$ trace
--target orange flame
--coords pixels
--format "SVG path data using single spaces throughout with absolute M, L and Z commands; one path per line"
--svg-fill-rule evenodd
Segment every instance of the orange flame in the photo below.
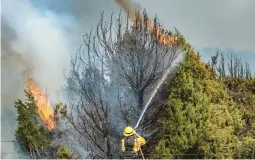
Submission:
M 142 16 L 136 14 L 137 12 L 138 5 L 136 5 L 128 0 L 115 0 L 118 5 L 127 12 L 131 21 L 135 22 L 137 18 L 142 19 Z M 163 31 L 162 28 L 158 27 L 156 27 L 156 36 L 160 38 L 159 40 L 161 44 L 172 46 L 174 44 L 175 40 L 176 39 L 172 36 L 166 33 L 161 32 Z M 149 20 L 147 26 L 148 26 L 147 29 L 152 32 L 154 29 L 154 22 L 151 20 Z
M 26 81 L 27 84 L 29 89 L 33 96 L 37 107 L 37 113 L 43 122 L 44 124 L 48 129 L 48 130 L 52 130 L 55 128 L 54 115 L 54 111 L 53 109 L 48 102 L 47 98 L 43 91 L 37 86 L 32 78 L 28 78 Z

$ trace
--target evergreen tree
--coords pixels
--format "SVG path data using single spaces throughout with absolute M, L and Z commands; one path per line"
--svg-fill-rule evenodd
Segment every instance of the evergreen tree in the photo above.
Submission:
M 217 70 L 217 78 L 222 81 L 227 92 L 235 103 L 235 107 L 234 108 L 239 110 L 242 120 L 246 123 L 238 130 L 236 130 L 235 135 L 237 135 L 239 140 L 239 147 L 235 153 L 234 158 L 251 158 L 253 153 L 253 147 L 255 144 L 255 106 L 255 77 L 251 77 L 252 74 L 248 64 L 242 62 L 241 58 L 237 57 L 236 55 L 232 54 L 228 56 L 229 60 L 227 64 L 229 70 L 225 71 L 224 66 L 226 66 L 224 59 L 225 55 L 221 54 L 221 59 L 219 63 L 217 63 L 217 58 L 216 61 L 217 65 L 214 70 Z
M 240 110 L 234 107 L 236 103 L 232 99 L 231 97 L 224 88 L 224 84 L 216 78 L 216 71 L 208 65 L 201 62 L 199 54 L 196 53 L 189 47 L 187 54 L 187 60 L 180 69 L 174 79 L 171 79 L 170 86 L 174 86 L 169 96 L 168 101 L 165 107 L 165 114 L 162 119 L 164 123 L 163 128 L 163 136 L 155 150 L 153 158 L 232 158 L 235 156 L 235 152 L 239 149 L 240 143 L 236 134 L 240 131 L 245 122 L 242 119 Z
M 18 125 L 15 134 L 17 141 L 21 147 L 22 148 L 27 152 L 29 152 L 32 158 L 39 158 L 42 156 L 41 154 L 44 149 L 50 145 L 51 140 L 51 136 L 50 134 L 41 124 L 36 113 L 36 106 L 34 102 L 34 100 L 30 92 L 26 90 L 25 89 L 26 99 L 24 103 L 20 100 L 19 100 L 15 102 L 15 108 L 17 108 L 18 118 L 17 117 Z
M 233 100 L 236 103 L 234 107 L 240 111 L 241 119 L 245 122 L 241 128 L 236 132 L 236 134 L 239 140 L 239 147 L 235 153 L 235 157 L 233 158 L 251 158 L 253 153 L 253 149 L 255 144 L 255 89 L 254 91 L 255 85 L 255 79 L 253 76 L 251 79 L 247 78 L 229 77 L 224 77 L 223 82 L 228 92 L 231 96 Z
M 34 99 L 30 91 L 25 90 L 26 98 L 24 102 L 19 99 L 15 102 L 15 108 L 17 108 L 18 118 L 17 117 L 18 125 L 15 134 L 18 146 L 25 152 L 29 154 L 31 158 L 47 158 L 54 159 L 52 158 L 68 159 L 72 159 L 73 153 L 71 152 L 64 146 L 59 147 L 58 145 L 53 142 L 54 131 L 48 131 L 41 122 L 36 112 L 36 105 Z M 56 123 L 59 122 L 58 116 L 65 117 L 67 113 L 66 107 L 61 104 L 56 105 L 55 113 Z

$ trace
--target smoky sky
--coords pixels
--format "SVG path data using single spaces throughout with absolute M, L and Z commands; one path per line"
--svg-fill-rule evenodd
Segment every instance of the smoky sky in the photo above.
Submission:
M 230 48 L 236 51 L 242 50 L 249 51 L 255 51 L 255 22 L 254 18 L 255 12 L 255 1 L 253 0 L 181 0 L 134 0 L 137 2 L 143 7 L 145 7 L 149 14 L 153 16 L 156 14 L 162 24 L 168 28 L 176 27 L 194 47 L 199 48 L 207 47 Z
M 167 28 L 171 29 L 175 27 L 180 30 L 191 44 L 196 48 L 203 49 L 201 48 L 207 47 L 230 48 L 236 51 L 255 51 L 255 42 L 254 38 L 255 34 L 255 23 L 253 15 L 255 15 L 255 1 L 251 0 L 227 0 L 223 1 L 219 0 L 194 0 L 190 1 L 182 0 L 159 0 L 155 1 L 151 0 L 135 0 L 141 7 L 145 8 L 152 18 L 156 14 L 161 23 Z M 68 56 L 76 51 L 82 42 L 82 35 L 96 25 L 100 17 L 100 12 L 104 11 L 106 16 L 109 17 L 112 12 L 116 15 L 120 10 L 113 0 L 52 0 L 36 1 L 22 0 L 17 2 L 10 0 L 4 0 L 2 4 L 3 12 L 4 13 L 9 9 L 13 11 L 9 12 L 12 15 L 6 17 L 7 13 L 2 15 L 2 36 L 6 41 L 15 40 L 17 29 L 18 29 L 23 27 L 14 27 L 22 24 L 22 20 L 12 23 L 12 17 L 17 17 L 23 15 L 23 19 L 30 18 L 32 13 L 29 12 L 28 7 L 18 7 L 16 11 L 14 6 L 18 6 L 20 2 L 29 3 L 37 13 L 33 18 L 43 17 L 45 13 L 49 15 L 51 19 L 55 24 L 53 26 L 57 31 L 61 30 L 62 37 L 60 39 L 66 43 L 65 47 L 69 55 L 66 56 L 65 65 L 70 58 Z M 24 35 L 29 32 L 29 27 L 34 28 L 31 24 L 23 32 L 21 29 L 18 31 Z M 46 32 L 43 26 L 35 32 Z M 52 59 L 55 56 L 45 56 Z M 55 25 L 61 26 L 56 28 Z M 13 6 L 9 5 L 13 2 Z M 37 40 L 39 44 L 41 42 Z
M 23 72 L 28 70 L 40 87 L 47 91 L 50 100 L 56 102 L 59 94 L 59 90 L 65 85 L 64 71 L 68 69 L 72 55 L 76 52 L 82 42 L 82 35 L 90 30 L 99 20 L 101 11 L 105 11 L 106 16 L 111 14 L 114 9 L 115 5 L 113 1 L 85 1 L 81 0 L 73 1 L 69 0 L 65 1 L 55 0 L 36 1 L 28 0 L 3 0 L 1 3 L 1 54 L 1 100 L 1 126 L 5 128 L 2 132 L 0 139 L 10 141 L 14 139 L 14 133 L 16 125 L 16 114 L 4 115 L 11 112 L 15 113 L 14 102 L 19 98 L 23 99 L 24 81 Z M 16 158 L 17 154 L 12 143 L 2 143 L 2 152 L 6 153 L 1 156 L 1 158 Z
M 65 0 L 63 4 L 63 0 L 46 0 L 44 1 L 31 1 L 34 5 L 38 6 L 40 10 L 44 10 L 48 9 L 58 14 L 66 14 L 72 16 L 78 24 L 77 25 L 82 28 L 80 28 L 82 33 L 86 31 L 92 27 L 95 27 L 95 24 L 99 21 L 101 12 L 103 12 L 106 16 L 106 20 L 107 18 L 109 19 L 110 14 L 113 13 L 117 14 L 120 10 L 113 0 Z

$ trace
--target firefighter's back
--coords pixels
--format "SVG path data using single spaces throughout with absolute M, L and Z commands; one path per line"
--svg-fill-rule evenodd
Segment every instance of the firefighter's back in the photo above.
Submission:
M 133 151 L 134 143 L 134 136 L 132 136 L 124 138 L 124 144 L 126 149 L 123 153 L 122 155 L 123 159 L 132 159 L 137 158 L 136 155 L 137 154 Z

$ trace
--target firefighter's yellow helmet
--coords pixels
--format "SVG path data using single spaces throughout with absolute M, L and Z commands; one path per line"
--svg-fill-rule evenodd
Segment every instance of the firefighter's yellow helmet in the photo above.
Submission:
M 134 133 L 134 131 L 132 127 L 129 126 L 125 128 L 123 134 L 123 135 L 127 137 L 133 135 Z

